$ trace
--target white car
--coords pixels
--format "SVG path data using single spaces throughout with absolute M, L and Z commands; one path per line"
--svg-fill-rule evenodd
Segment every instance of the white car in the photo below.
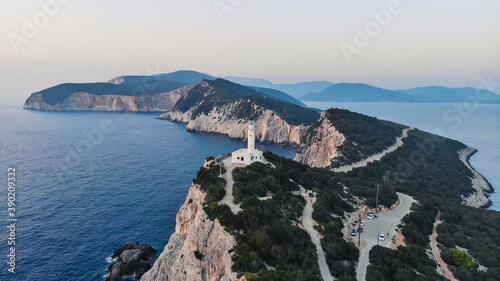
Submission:
M 368 214 L 367 218 L 371 220 L 371 219 L 375 218 L 375 215 L 373 213 L 369 213 L 371 214 Z
M 382 232 L 381 234 L 380 232 L 379 239 L 381 241 L 385 241 L 386 237 L 384 232 Z
M 361 220 L 360 223 L 361 226 L 365 226 L 363 225 L 365 224 L 363 220 Z

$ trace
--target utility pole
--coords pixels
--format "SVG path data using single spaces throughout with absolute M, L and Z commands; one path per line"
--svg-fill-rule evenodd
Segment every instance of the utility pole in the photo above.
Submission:
M 387 184 L 389 180 L 389 173 L 391 172 L 387 171 L 386 172 L 385 174 L 382 178 L 382 179 L 384 183 L 384 188 L 387 187 L 388 184 Z M 381 184 L 377 184 L 377 191 L 376 208 L 378 212 L 378 189 L 380 185 Z
M 360 247 L 360 242 L 361 232 L 359 231 L 361 226 L 361 214 L 359 214 L 358 227 L 358 247 Z
M 377 188 L 376 197 L 376 210 L 378 213 L 378 197 L 380 184 L 376 184 Z
M 382 178 L 382 179 L 384 182 L 384 187 L 386 187 L 389 180 L 389 176 L 390 172 L 388 171 L 387 170 L 385 174 Z
M 378 229 L 377 240 L 377 245 L 379 245 L 380 229 L 379 231 Z

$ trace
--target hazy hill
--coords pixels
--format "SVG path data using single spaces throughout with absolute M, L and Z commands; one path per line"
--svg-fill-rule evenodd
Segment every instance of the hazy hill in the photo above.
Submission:
M 490 91 L 483 89 L 477 89 L 469 87 L 463 88 L 451 88 L 435 86 L 428 87 L 421 87 L 405 90 L 397 90 L 414 98 L 416 102 L 429 103 L 443 103 L 466 102 L 491 103 L 500 103 L 500 96 Z
M 276 85 L 275 84 L 265 79 L 259 78 L 240 77 L 232 76 L 224 76 L 223 79 L 236 83 L 243 85 L 253 86 L 256 87 L 261 87 L 272 88 Z
M 309 93 L 299 98 L 303 101 L 332 102 L 412 102 L 414 101 L 412 97 L 404 93 L 376 87 L 360 83 L 337 83 L 318 93 Z
M 327 81 L 321 81 L 303 82 L 295 84 L 275 84 L 265 79 L 257 78 L 240 77 L 230 76 L 226 76 L 225 79 L 230 81 L 236 83 L 249 86 L 270 88 L 284 92 L 290 95 L 295 98 L 298 98 L 308 93 L 313 92 L 318 92 L 322 91 L 332 85 L 332 83 Z
M 268 88 L 256 87 L 250 86 L 250 88 L 257 90 L 263 93 L 288 102 L 301 106 L 306 107 L 306 105 L 297 99 L 281 91 L 273 89 Z

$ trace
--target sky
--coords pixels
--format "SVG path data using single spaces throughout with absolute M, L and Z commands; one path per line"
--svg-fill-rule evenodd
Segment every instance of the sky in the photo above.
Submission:
M 0 98 L 25 99 L 32 93 L 64 82 L 91 82 L 106 81 L 119 75 L 164 73 L 179 70 L 194 70 L 216 76 L 235 76 L 264 78 L 276 83 L 293 83 L 318 80 L 327 80 L 333 83 L 344 82 L 361 82 L 393 90 L 434 85 L 453 87 L 477 87 L 481 82 L 480 77 L 500 82 L 500 1 L 436 0 L 407 1 L 385 0 L 356 1 L 324 0 L 309 1 L 287 0 L 146 0 L 142 1 L 122 0 L 118 1 L 76 0 L 0 0 Z

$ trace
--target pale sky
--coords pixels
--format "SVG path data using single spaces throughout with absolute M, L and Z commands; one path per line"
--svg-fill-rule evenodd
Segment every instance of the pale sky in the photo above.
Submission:
M 327 80 L 333 82 L 361 82 L 390 89 L 410 88 L 420 86 L 438 85 L 452 87 L 475 87 L 480 83 L 478 77 L 492 75 L 493 79 L 500 82 L 500 1 L 493 0 L 475 1 L 464 0 L 376 1 L 349 1 L 323 0 L 309 1 L 287 0 L 161 0 L 140 1 L 124 0 L 117 1 L 77 0 L 0 0 L 0 97 L 10 97 L 24 100 L 33 92 L 64 82 L 89 82 L 106 81 L 116 76 L 128 74 L 148 74 L 190 69 L 218 76 L 239 76 L 265 78 L 275 83 L 292 83 L 316 80 Z M 351 53 L 349 63 L 340 46 L 351 46 Z M 369 42 L 361 40 L 366 35 Z

